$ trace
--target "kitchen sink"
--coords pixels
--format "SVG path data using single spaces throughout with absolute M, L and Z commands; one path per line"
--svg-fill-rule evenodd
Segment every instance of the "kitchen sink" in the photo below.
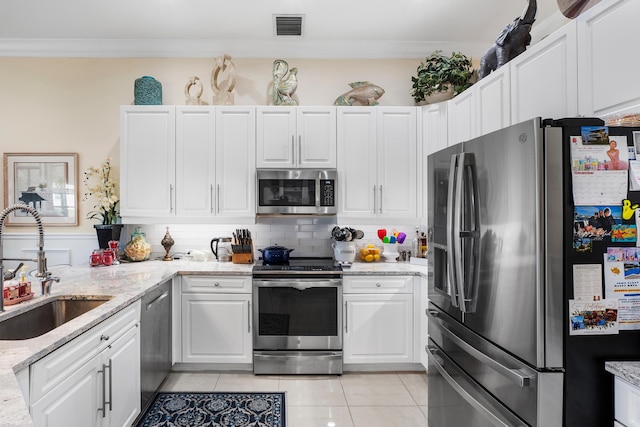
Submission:
M 112 297 L 108 296 L 89 297 L 85 296 L 59 296 L 50 300 L 43 304 L 35 306 L 21 313 L 7 319 L 0 321 L 0 340 L 23 340 L 38 337 L 91 310 L 109 301 Z

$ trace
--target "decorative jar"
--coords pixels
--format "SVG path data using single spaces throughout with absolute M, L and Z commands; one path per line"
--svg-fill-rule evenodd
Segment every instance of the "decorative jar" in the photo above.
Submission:
M 145 261 L 150 257 L 151 253 L 151 247 L 146 240 L 146 235 L 142 231 L 140 227 L 136 227 L 134 231 L 131 234 L 131 239 L 125 248 L 125 254 L 130 261 Z

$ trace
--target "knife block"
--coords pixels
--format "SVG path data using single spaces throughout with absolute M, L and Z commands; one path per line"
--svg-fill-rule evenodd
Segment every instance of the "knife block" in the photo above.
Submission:
M 232 254 L 232 263 L 235 264 L 252 264 L 253 262 L 253 245 L 243 245 L 243 249 L 248 246 L 249 252 L 235 253 Z

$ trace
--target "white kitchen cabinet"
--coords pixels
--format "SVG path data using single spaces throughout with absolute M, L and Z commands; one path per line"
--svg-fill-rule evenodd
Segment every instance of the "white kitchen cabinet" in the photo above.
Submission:
M 521 122 L 539 116 L 543 118 L 559 118 L 576 116 L 578 112 L 577 59 L 577 48 L 576 25 L 574 20 L 559 29 L 531 47 L 504 66 L 510 66 L 511 82 L 511 120 L 513 124 Z
M 640 427 L 640 388 L 639 388 L 624 380 L 618 377 L 614 377 L 614 410 L 616 422 L 625 427 Z
M 121 108 L 120 119 L 121 132 L 120 211 L 122 217 L 165 217 L 174 215 L 175 167 L 175 108 L 171 106 L 127 106 Z
M 338 216 L 342 218 L 357 218 L 362 221 L 383 219 L 406 220 L 415 221 L 418 216 L 418 204 L 417 166 L 419 162 L 417 144 L 417 107 L 338 107 L 338 151 L 339 201 Z
M 230 277 L 182 276 L 182 305 L 181 310 L 182 334 L 182 363 L 252 363 L 251 300 L 251 279 L 247 277 Z
M 508 126 L 511 124 L 511 109 L 510 67 L 504 65 L 479 81 L 474 85 L 476 104 L 476 109 L 477 135 L 481 136 Z
M 256 133 L 256 119 L 254 107 L 234 107 L 228 106 L 216 108 L 216 214 L 220 217 L 246 217 L 255 218 L 256 206 L 255 184 L 256 176 L 255 155 Z
M 257 134 L 256 163 L 258 168 L 305 168 L 336 169 L 336 107 L 301 107 L 267 106 L 257 108 Z
M 627 111 L 637 113 L 640 105 L 640 84 L 638 84 L 638 70 L 640 70 L 640 57 L 637 53 L 637 48 L 640 44 L 640 34 L 637 23 L 640 15 L 640 4 L 637 0 L 603 1 L 577 18 L 576 17 L 578 40 L 578 63 L 579 114 L 587 116 L 601 116 L 614 113 L 622 114 Z
M 131 425 L 140 412 L 140 333 L 139 328 L 140 306 L 139 301 L 91 329 L 64 346 L 48 355 L 31 366 L 30 411 L 35 426 L 43 427 L 70 426 L 122 427 Z
M 476 111 L 475 87 L 473 86 L 468 89 L 447 102 L 448 104 L 448 145 L 450 146 L 465 141 L 469 140 L 477 136 Z
M 413 304 L 413 277 L 395 276 L 355 276 L 344 278 L 343 288 L 344 310 L 343 352 L 345 364 L 399 363 L 415 363 Z
M 167 141 L 172 139 L 172 143 L 157 147 L 149 142 L 158 130 L 161 120 L 146 120 L 145 108 L 127 106 L 122 108 L 122 133 L 121 146 L 122 160 L 121 181 L 130 194 L 135 194 L 135 209 L 122 207 L 121 214 L 125 222 L 138 221 L 142 218 L 167 218 L 192 220 L 235 217 L 255 219 L 255 107 L 165 106 L 162 111 L 171 111 L 171 115 L 163 116 L 167 123 L 162 122 L 166 132 L 162 133 Z M 161 185 L 129 178 L 143 170 L 153 176 L 162 174 Z M 153 162 L 145 160 L 140 165 L 135 159 L 141 155 L 141 147 L 148 152 Z M 162 192 L 163 182 L 167 183 L 167 192 Z
M 422 115 L 422 122 L 424 151 L 426 155 L 434 153 L 448 146 L 448 136 L 447 102 L 438 102 L 440 103 L 430 104 L 421 107 Z

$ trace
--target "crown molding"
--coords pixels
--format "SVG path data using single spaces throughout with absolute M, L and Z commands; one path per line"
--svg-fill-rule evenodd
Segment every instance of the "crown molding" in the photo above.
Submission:
M 0 39 L 0 57 L 142 57 L 154 58 L 165 57 L 211 58 L 226 53 L 239 58 L 272 58 L 276 57 L 318 59 L 405 59 L 422 58 L 435 50 L 452 51 L 459 51 L 470 57 L 481 57 L 489 46 L 488 42 L 405 42 L 383 41 L 311 41 L 297 38 L 287 39 L 278 38 L 269 40 L 236 40 L 184 39 Z

